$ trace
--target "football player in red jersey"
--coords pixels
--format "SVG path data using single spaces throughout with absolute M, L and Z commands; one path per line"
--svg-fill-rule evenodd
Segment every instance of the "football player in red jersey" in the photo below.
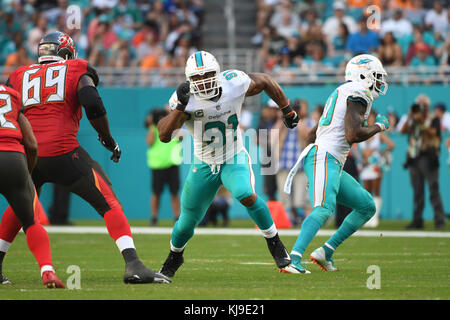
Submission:
M 85 60 L 77 59 L 74 42 L 69 36 L 61 32 L 52 32 L 43 37 L 38 46 L 38 64 L 18 68 L 10 75 L 7 84 L 21 93 L 24 114 L 32 126 L 38 145 L 38 161 L 32 173 L 32 178 L 38 193 L 44 183 L 49 182 L 61 185 L 85 200 L 103 217 L 109 234 L 114 240 L 122 254 L 125 264 L 124 283 L 170 283 L 169 279 L 163 275 L 145 267 L 137 255 L 129 225 L 120 203 L 113 190 L 111 182 L 99 164 L 80 146 L 76 137 L 78 132 L 83 106 L 89 122 L 97 132 L 99 140 L 105 148 L 112 152 L 111 161 L 120 162 L 121 150 L 111 135 L 105 108 L 96 88 L 99 81 L 98 74 Z M 0 239 L 8 243 L 12 242 L 21 226 L 10 207 L 4 213 L 0 226 Z
M 38 208 L 35 201 L 37 195 L 30 174 L 37 161 L 37 143 L 31 127 L 27 119 L 22 113 L 21 98 L 18 92 L 0 84 L 0 163 L 0 180 L 8 182 L 0 184 L 0 193 L 5 196 L 11 207 L 14 208 L 15 218 L 19 221 L 25 232 L 28 246 L 35 257 L 41 270 L 41 274 L 44 285 L 49 288 L 66 288 L 56 275 L 52 262 L 49 237 L 46 231 L 39 222 L 35 220 L 35 212 Z M 0 239 L 0 251 L 7 250 L 9 244 Z M 2 275 L 0 265 L 0 284 L 10 283 L 8 279 Z

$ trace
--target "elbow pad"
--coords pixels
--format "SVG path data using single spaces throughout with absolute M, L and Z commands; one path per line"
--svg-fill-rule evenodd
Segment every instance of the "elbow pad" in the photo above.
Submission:
M 80 103 L 85 109 L 86 115 L 89 120 L 95 119 L 105 115 L 106 113 L 101 97 L 100 97 L 96 88 L 92 86 L 86 86 L 81 89 L 78 93 L 78 99 Z

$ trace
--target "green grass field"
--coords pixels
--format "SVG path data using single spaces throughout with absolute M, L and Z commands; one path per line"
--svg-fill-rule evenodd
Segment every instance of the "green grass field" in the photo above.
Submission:
M 25 236 L 21 233 L 12 245 L 4 262 L 3 272 L 14 284 L 0 286 L 0 300 L 8 299 L 109 300 L 113 299 L 154 300 L 241 300 L 256 299 L 273 300 L 308 299 L 347 300 L 351 299 L 364 300 L 380 299 L 389 300 L 409 300 L 450 299 L 450 238 L 426 237 L 422 238 L 388 237 L 352 237 L 345 242 L 334 255 L 339 272 L 329 273 L 321 271 L 318 266 L 309 263 L 305 266 L 312 272 L 308 275 L 281 274 L 277 271 L 262 236 L 196 235 L 190 241 L 185 252 L 185 262 L 170 284 L 125 285 L 122 281 L 124 267 L 123 260 L 113 241 L 106 234 L 64 234 L 50 233 L 54 264 L 60 277 L 65 283 L 71 274 L 65 272 L 70 265 L 78 265 L 81 271 L 81 290 L 48 290 L 42 286 L 37 265 L 26 245 Z M 136 234 L 134 238 L 138 253 L 146 265 L 155 270 L 160 268 L 168 253 L 170 234 Z M 370 265 L 379 266 L 381 289 L 369 289 L 366 284 L 370 275 L 367 270 Z M 324 242 L 328 237 L 317 236 L 307 250 L 306 255 Z M 289 252 L 296 240 L 296 236 L 281 236 Z M 251 222 L 233 222 L 238 227 L 252 226 Z M 382 230 L 395 229 L 394 225 L 384 224 Z M 146 225 L 140 222 L 131 222 L 132 226 Z M 79 226 L 87 222 L 77 222 Z

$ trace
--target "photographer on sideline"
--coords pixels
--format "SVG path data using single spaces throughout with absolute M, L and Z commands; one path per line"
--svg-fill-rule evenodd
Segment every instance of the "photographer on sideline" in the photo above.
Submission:
M 442 229 L 445 224 L 445 217 L 439 187 L 439 158 L 441 138 L 440 123 L 439 118 L 429 115 L 430 100 L 425 96 L 419 96 L 411 107 L 407 120 L 401 128 L 401 134 L 408 134 L 408 139 L 409 143 L 406 161 L 404 167 L 409 169 L 413 190 L 414 208 L 413 219 L 406 229 L 423 229 L 424 192 L 425 194 L 424 185 L 426 180 L 428 184 L 430 193 L 430 199 L 434 212 L 435 229 Z
M 181 163 L 181 145 L 180 143 L 182 138 L 180 134 L 169 143 L 164 143 L 160 141 L 157 125 L 160 119 L 168 114 L 167 109 L 153 109 L 147 116 L 144 124 L 148 131 L 147 132 L 146 140 L 148 148 L 147 151 L 147 163 L 152 172 L 152 186 L 151 184 L 152 193 L 150 202 L 151 212 L 151 216 L 150 225 L 156 226 L 158 221 L 158 214 L 160 206 L 160 198 L 165 186 L 168 185 L 171 196 L 171 204 L 174 217 L 174 221 L 178 220 L 180 209 L 180 199 L 178 194 L 180 181 L 179 174 L 179 166 Z

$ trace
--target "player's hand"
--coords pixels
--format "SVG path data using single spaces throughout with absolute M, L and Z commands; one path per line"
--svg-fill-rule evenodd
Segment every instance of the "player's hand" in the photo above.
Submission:
M 294 111 L 291 112 L 291 113 L 286 116 L 282 116 L 284 117 L 282 119 L 284 124 L 287 128 L 291 129 L 295 128 L 298 124 L 299 120 L 300 120 L 297 113 Z
M 112 152 L 112 156 L 110 158 L 112 161 L 116 162 L 116 163 L 120 161 L 121 154 L 121 150 L 117 142 L 114 141 L 114 139 L 112 139 L 109 141 L 104 140 L 99 134 L 98 137 L 98 138 L 102 145 L 107 149 Z
M 176 91 L 177 92 L 178 104 L 177 109 L 183 111 L 187 104 L 188 104 L 190 96 L 190 85 L 189 81 L 187 81 L 179 85 Z
M 384 116 L 380 114 L 379 113 L 376 117 L 375 121 L 375 125 L 378 125 L 381 129 L 381 131 L 385 131 L 389 129 L 389 123 L 387 117 Z

